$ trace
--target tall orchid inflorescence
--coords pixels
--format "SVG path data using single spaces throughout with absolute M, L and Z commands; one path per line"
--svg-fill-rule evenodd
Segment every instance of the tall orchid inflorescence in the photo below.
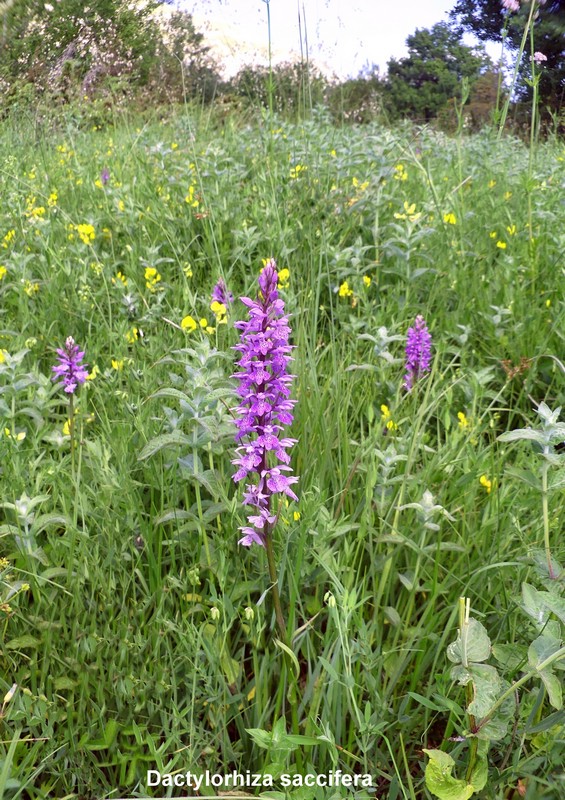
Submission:
M 431 359 L 431 338 L 423 315 L 418 315 L 415 320 L 414 326 L 408 329 L 406 348 L 406 374 L 404 378 L 404 388 L 409 392 L 421 377 L 429 372 Z
M 88 377 L 87 364 L 81 364 L 84 357 L 84 353 L 75 342 L 73 337 L 69 336 L 65 342 L 65 347 L 57 350 L 58 360 L 58 364 L 52 367 L 54 381 L 61 379 L 63 383 L 59 384 L 64 387 L 64 391 L 69 394 L 74 394 L 79 384 L 83 384 Z
M 277 510 L 272 506 L 275 495 L 285 495 L 294 500 L 298 499 L 291 487 L 299 478 L 285 474 L 291 471 L 288 450 L 297 440 L 282 437 L 283 426 L 288 425 L 293 421 L 292 411 L 295 401 L 290 399 L 290 388 L 293 376 L 287 373 L 293 347 L 289 343 L 290 328 L 284 310 L 284 302 L 279 298 L 277 289 L 278 277 L 275 260 L 271 259 L 262 270 L 259 279 L 259 293 L 256 301 L 246 297 L 241 298 L 249 311 L 249 319 L 234 324 L 241 332 L 240 343 L 234 347 L 242 354 L 238 364 L 239 370 L 234 376 L 239 382 L 237 392 L 241 400 L 236 410 L 237 441 L 242 443 L 237 449 L 238 456 L 232 463 L 238 468 L 232 478 L 237 482 L 256 474 L 258 478 L 257 483 L 248 483 L 244 495 L 244 503 L 257 509 L 248 516 L 248 525 L 240 528 L 244 535 L 238 542 L 248 547 L 254 543 L 265 546 L 277 517 Z

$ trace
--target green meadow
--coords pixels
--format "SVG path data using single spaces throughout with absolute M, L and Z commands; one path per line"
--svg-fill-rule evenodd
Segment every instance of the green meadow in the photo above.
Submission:
M 273 784 L 238 791 L 283 800 L 466 798 L 554 800 L 565 797 L 563 685 L 565 417 L 558 412 L 565 401 L 565 146 L 554 138 L 529 148 L 519 139 L 492 133 L 446 135 L 425 127 L 336 126 L 320 111 L 298 124 L 264 115 L 246 119 L 187 109 L 120 118 L 110 125 L 76 109 L 51 120 L 13 115 L 0 123 L 0 798 L 130 798 L 222 795 L 222 788 L 148 784 L 148 769 L 168 775 L 253 773 L 272 776 Z M 298 440 L 289 452 L 298 502 L 283 500 L 276 509 L 274 555 L 286 636 L 277 627 L 266 550 L 237 544 L 247 517 L 242 485 L 234 483 L 237 323 L 249 313 L 239 297 L 257 297 L 259 272 L 271 257 L 279 267 L 279 290 L 291 327 L 294 421 L 284 435 Z M 409 392 L 404 389 L 406 333 L 421 314 L 432 337 L 432 363 Z M 90 378 L 70 395 L 52 378 L 57 353 L 70 335 L 82 349 Z M 280 776 L 336 773 L 371 777 L 371 785 L 285 786 Z M 221 277 L 236 299 L 222 312 L 211 308 L 211 291 Z

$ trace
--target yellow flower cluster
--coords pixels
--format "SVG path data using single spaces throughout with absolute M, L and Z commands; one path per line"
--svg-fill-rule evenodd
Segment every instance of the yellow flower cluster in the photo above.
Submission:
M 455 214 L 452 212 L 448 212 L 443 215 L 443 220 L 445 224 L 457 225 L 457 220 Z
M 15 237 L 15 229 L 10 229 L 3 238 L 2 243 L 2 247 L 6 249 L 7 249 L 9 245 L 13 240 Z
M 416 222 L 422 216 L 421 212 L 416 212 L 416 203 L 409 204 L 408 201 L 404 201 L 404 213 L 394 212 L 394 219 L 405 220 L 407 219 L 411 222 Z
M 393 420 L 391 412 L 389 408 L 385 403 L 380 406 L 381 416 L 381 422 L 385 424 L 387 430 L 392 431 L 397 431 L 398 427 L 397 423 Z
M 294 180 L 298 178 L 303 172 L 307 171 L 308 167 L 305 165 L 297 164 L 290 168 L 290 178 Z
M 487 494 L 490 494 L 492 489 L 492 481 L 488 478 L 486 474 L 482 474 L 484 475 L 481 475 L 479 481 L 481 486 L 486 490 Z
M 404 181 L 408 179 L 408 175 L 403 164 L 399 163 L 394 166 L 394 174 L 393 176 L 395 180 Z
M 208 322 L 206 318 L 202 318 L 197 322 L 192 316 L 188 315 L 182 319 L 181 324 L 181 328 L 186 331 L 190 332 L 194 332 L 199 327 L 205 331 L 206 333 L 211 334 L 215 332 L 215 328 L 208 325 Z
M 68 236 L 69 240 L 74 241 L 75 237 L 73 231 L 77 232 L 81 241 L 85 244 L 89 245 L 95 240 L 95 230 L 93 225 L 86 223 L 75 225 L 71 223 L 68 227 L 70 232 Z
M 7 270 L 5 266 L 0 265 L 0 280 L 1 280 L 6 276 L 7 272 Z
M 161 276 L 157 269 L 153 267 L 146 267 L 144 275 L 146 283 L 146 287 L 153 293 L 156 289 L 157 284 L 161 281 Z
M 185 197 L 185 202 L 193 208 L 196 208 L 200 205 L 199 200 L 196 194 L 196 190 L 194 185 L 190 185 L 188 191 L 187 195 Z
M 115 277 L 110 278 L 113 285 L 117 285 L 121 284 L 124 288 L 128 286 L 128 281 L 127 277 L 123 275 L 122 271 L 118 271 Z
M 345 298 L 353 296 L 353 290 L 349 286 L 348 282 L 344 281 L 340 286 L 338 290 L 338 294 L 340 298 Z
M 225 305 L 217 301 L 213 301 L 210 306 L 211 309 L 215 317 L 217 324 L 227 324 L 227 310 Z
M 33 220 L 36 219 L 40 219 L 45 216 L 46 210 L 44 206 L 35 206 L 36 200 L 35 196 L 31 196 L 26 199 L 26 207 L 25 216 Z

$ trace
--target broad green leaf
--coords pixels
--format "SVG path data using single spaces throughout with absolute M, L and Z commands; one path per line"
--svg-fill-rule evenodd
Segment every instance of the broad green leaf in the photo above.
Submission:
M 459 663 L 466 666 L 472 662 L 482 662 L 489 658 L 491 651 L 491 645 L 489 637 L 485 628 L 478 620 L 471 617 L 459 632 L 456 641 L 448 646 L 447 653 L 449 660 L 457 664 Z
M 425 781 L 427 789 L 440 800 L 469 800 L 474 792 L 473 786 L 460 779 L 455 778 L 452 774 L 455 763 L 450 755 L 442 751 L 424 749 L 423 751 L 430 759 L 425 769 Z
M 17 650 L 29 648 L 34 649 L 40 646 L 41 641 L 31 635 L 28 634 L 8 641 L 5 645 L 6 648 L 12 650 Z
M 504 670 L 510 672 L 514 672 L 524 665 L 527 659 L 526 648 L 519 645 L 511 644 L 495 644 L 492 648 L 492 652 L 494 657 Z
M 461 685 L 466 685 L 471 681 L 473 688 L 473 699 L 467 708 L 468 713 L 479 719 L 487 715 L 500 693 L 501 680 L 495 667 L 484 664 L 472 664 L 467 667 L 456 665 L 450 671 L 451 677 Z
M 179 431 L 173 431 L 173 432 L 155 437 L 148 442 L 142 450 L 137 460 L 144 460 L 149 458 L 161 450 L 167 448 L 181 445 L 188 446 L 192 446 L 192 439 Z
M 532 586 L 526 583 L 522 583 L 522 608 L 529 617 L 534 620 L 539 628 L 543 628 L 547 622 L 550 612 L 543 597 L 544 593 L 540 592 Z
M 546 440 L 546 436 L 543 432 L 530 428 L 526 428 L 524 429 L 518 429 L 506 432 L 497 437 L 498 441 L 507 442 L 522 440 L 529 440 L 534 441 L 540 444 L 544 444 Z
M 561 643 L 559 639 L 546 635 L 542 635 L 532 642 L 528 651 L 528 659 L 530 666 L 537 669 L 547 691 L 549 700 L 551 704 L 555 709 L 560 710 L 563 706 L 563 698 L 561 680 L 553 673 L 553 664 L 540 670 L 539 668 L 544 662 L 560 649 Z

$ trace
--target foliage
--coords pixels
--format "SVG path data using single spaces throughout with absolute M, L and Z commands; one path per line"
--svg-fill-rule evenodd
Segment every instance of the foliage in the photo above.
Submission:
M 269 108 L 269 97 L 273 98 L 273 110 L 292 117 L 321 104 L 324 100 L 327 82 L 321 72 L 306 61 L 273 65 L 271 70 L 265 66 L 245 66 L 239 70 L 237 74 L 227 82 L 225 89 L 227 93 L 244 99 L 247 105 L 254 108 Z
M 461 97 L 461 82 L 467 78 L 472 84 L 489 63 L 485 53 L 478 53 L 470 47 L 463 44 L 460 38 L 444 23 L 438 23 L 431 28 L 418 30 L 406 39 L 409 55 L 401 59 L 391 59 L 388 63 L 388 77 L 384 87 L 383 99 L 387 110 L 393 119 L 404 116 L 424 122 L 430 122 L 450 99 Z
M 4 10 L 3 21 L 1 82 L 5 90 L 5 104 L 29 96 L 47 95 L 51 100 L 66 101 L 86 96 L 90 99 L 102 95 L 109 99 L 124 93 L 128 98 L 141 87 L 151 88 L 161 100 L 179 100 L 186 95 L 211 97 L 217 77 L 214 66 L 207 54 L 208 49 L 202 45 L 202 35 L 195 30 L 191 16 L 182 12 L 166 13 L 160 0 L 149 0 L 143 3 L 129 3 L 124 0 L 105 0 L 89 5 L 77 0 L 59 0 L 53 3 L 38 4 L 23 0 L 11 0 Z
M 542 108 L 547 107 L 555 114 L 559 114 L 563 107 L 563 92 L 565 84 L 564 48 L 563 41 L 565 30 L 565 5 L 559 0 L 549 0 L 543 3 L 539 2 L 535 12 L 534 37 L 534 52 L 538 51 L 543 53 L 548 60 L 544 63 L 539 89 Z M 506 44 L 515 52 L 519 49 L 523 31 L 530 11 L 530 3 L 522 3 L 517 13 L 506 13 L 500 0 L 458 0 L 450 13 L 453 28 L 460 34 L 465 31 L 473 34 L 483 41 L 502 41 L 503 37 Z M 521 80 L 519 95 L 523 100 L 531 97 L 531 89 L 527 82 L 530 76 L 530 59 L 533 54 L 528 40 L 522 57 Z

